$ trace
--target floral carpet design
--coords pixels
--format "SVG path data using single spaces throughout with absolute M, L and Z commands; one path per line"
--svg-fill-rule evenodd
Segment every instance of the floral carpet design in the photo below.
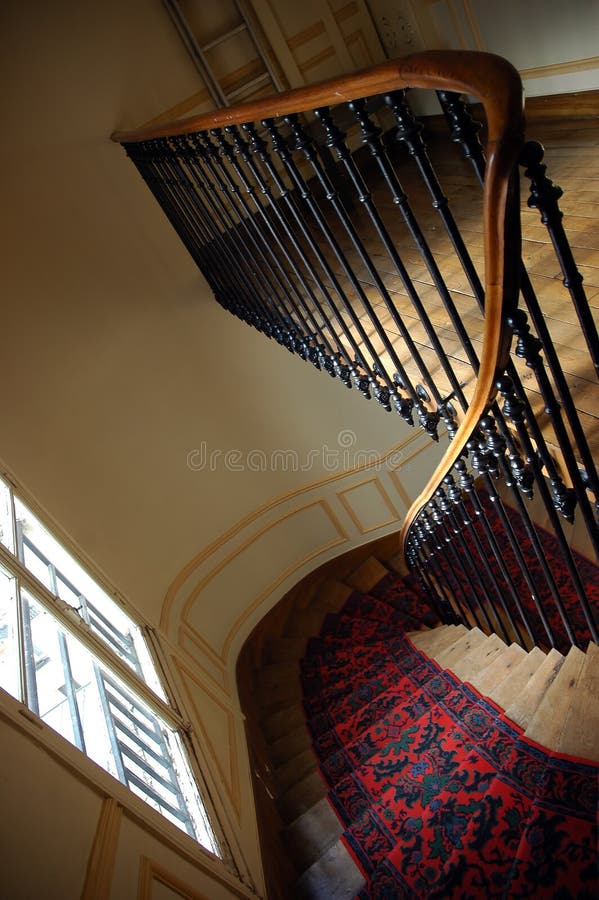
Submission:
M 327 616 L 320 637 L 310 640 L 302 666 L 305 711 L 322 775 L 329 787 L 328 798 L 344 826 L 343 840 L 367 880 L 358 900 L 397 900 L 401 898 L 559 898 L 596 898 L 599 894 L 597 859 L 598 765 L 548 752 L 523 736 L 520 729 L 504 717 L 500 709 L 421 653 L 405 635 L 418 621 L 433 624 L 436 616 L 416 586 L 390 574 L 366 595 L 355 591 L 339 614 Z

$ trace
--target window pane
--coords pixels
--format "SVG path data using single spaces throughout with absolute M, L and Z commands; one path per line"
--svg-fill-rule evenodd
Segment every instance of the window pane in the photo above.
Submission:
M 157 695 L 166 701 L 166 696 L 156 672 L 140 629 L 124 612 L 121 607 L 93 580 L 81 566 L 44 527 L 37 517 L 15 497 L 19 555 L 27 567 L 51 592 L 76 609 L 91 628 L 115 653 L 143 678 L 146 683 Z
M 20 679 L 20 671 L 18 653 L 18 638 L 16 608 L 15 581 L 10 575 L 0 568 L 0 686 L 16 698 L 21 700 Z
M 29 705 L 43 720 L 168 819 L 216 854 L 218 849 L 176 734 L 128 687 L 109 671 L 73 636 L 63 631 L 56 619 L 30 595 L 23 591 L 23 616 Z
M 0 479 L 0 542 L 10 551 L 14 553 L 14 541 L 10 494 L 8 486 Z
M 72 743 L 76 743 L 74 723 L 75 719 L 71 716 L 67 695 L 67 679 L 62 651 L 65 638 L 63 633 L 59 631 L 56 620 L 26 591 L 22 591 L 22 607 L 24 658 L 27 692 L 27 702 L 30 708 L 48 724 Z

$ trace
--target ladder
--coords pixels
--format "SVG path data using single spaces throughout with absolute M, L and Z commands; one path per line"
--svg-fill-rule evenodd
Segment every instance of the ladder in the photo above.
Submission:
M 287 86 L 282 76 L 273 64 L 273 55 L 265 38 L 257 27 L 243 0 L 231 0 L 237 14 L 237 21 L 234 26 L 206 41 L 202 41 L 202 36 L 194 33 L 181 8 L 180 0 L 162 0 L 179 33 L 217 108 L 226 107 L 249 97 L 262 88 L 269 86 L 273 93 L 285 90 Z M 240 35 L 246 35 L 253 46 L 256 57 L 263 64 L 263 71 L 238 84 L 231 90 L 226 90 L 215 73 L 214 65 L 211 61 L 212 51 L 225 45 Z

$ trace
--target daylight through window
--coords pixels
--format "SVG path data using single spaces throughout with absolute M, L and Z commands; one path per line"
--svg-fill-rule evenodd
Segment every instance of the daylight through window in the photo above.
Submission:
M 46 529 L 39 520 L 14 494 L 7 484 L 0 480 L 0 590 L 0 686 L 142 799 L 209 850 L 221 856 L 188 763 L 181 737 L 183 721 L 167 700 L 141 630 Z

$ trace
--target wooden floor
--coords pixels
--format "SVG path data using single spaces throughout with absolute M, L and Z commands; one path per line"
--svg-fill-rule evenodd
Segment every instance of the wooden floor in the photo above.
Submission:
M 544 143 L 549 177 L 565 191 L 560 203 L 566 228 L 595 322 L 599 324 L 599 121 L 584 120 L 568 124 L 534 122 L 527 137 Z M 527 207 L 529 181 L 522 176 L 523 257 L 593 454 L 599 456 L 599 384 L 569 293 L 562 283 L 563 277 L 546 227 L 541 223 L 538 211 Z M 379 175 L 369 177 L 373 199 L 414 286 L 426 309 L 436 332 L 469 399 L 476 378 L 434 282 L 398 209 Z M 414 162 L 400 146 L 395 160 L 399 177 L 462 321 L 466 324 L 474 348 L 480 355 L 483 319 L 473 291 L 424 183 L 416 176 Z M 429 149 L 437 174 L 477 271 L 483 275 L 482 193 L 459 147 L 432 139 Z M 402 279 L 377 233 L 367 209 L 356 203 L 349 213 L 352 225 L 375 264 L 391 303 L 400 312 L 409 333 L 432 376 L 431 381 L 441 397 L 451 393 L 451 386 L 426 333 L 415 312 Z M 432 394 L 431 384 L 425 382 L 402 338 L 374 275 L 360 258 L 346 228 L 330 216 L 331 227 L 366 296 L 375 309 L 409 377 Z M 389 375 L 397 368 L 383 338 L 376 333 L 357 291 L 337 258 L 327 250 L 327 258 Z M 514 355 L 514 361 L 550 447 L 558 445 L 533 372 Z M 361 349 L 365 347 L 364 337 L 346 312 L 344 318 Z

